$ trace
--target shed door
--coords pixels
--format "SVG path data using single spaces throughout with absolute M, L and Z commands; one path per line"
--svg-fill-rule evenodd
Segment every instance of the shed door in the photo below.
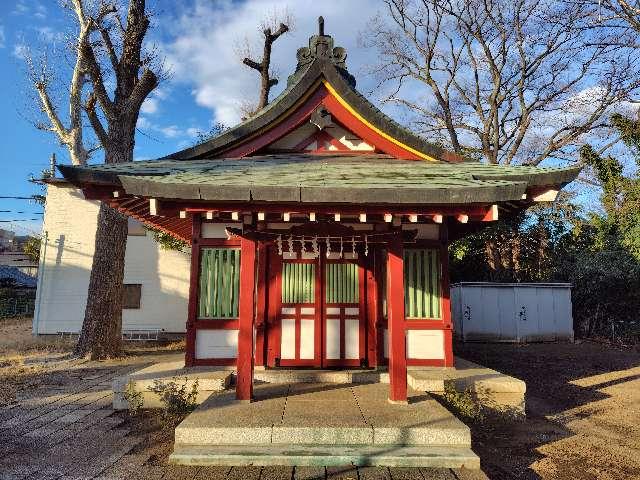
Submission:
M 538 309 L 538 303 L 537 288 L 521 287 L 515 287 L 515 316 L 518 327 L 518 341 L 537 341 L 542 340 L 541 330 L 541 326 L 539 321 L 540 317 Z

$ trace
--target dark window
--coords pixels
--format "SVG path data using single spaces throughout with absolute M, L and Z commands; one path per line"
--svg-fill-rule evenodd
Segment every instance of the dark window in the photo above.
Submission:
M 140 309 L 141 297 L 141 292 L 142 284 L 124 284 L 123 299 L 123 309 Z

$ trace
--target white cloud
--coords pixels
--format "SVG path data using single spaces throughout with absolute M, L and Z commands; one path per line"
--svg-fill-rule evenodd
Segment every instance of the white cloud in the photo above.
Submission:
M 47 8 L 41 2 L 33 0 L 18 0 L 16 3 L 12 12 L 15 15 L 31 15 L 39 20 L 43 20 L 47 18 Z
M 28 13 L 30 11 L 29 7 L 24 0 L 19 0 L 15 5 L 13 13 L 16 14 L 20 15 Z
M 149 129 L 151 126 L 151 124 L 145 117 L 139 116 L 138 121 L 137 119 L 136 127 L 140 129 Z
M 0 25 L 0 48 L 5 48 L 6 45 L 5 44 L 6 39 L 4 27 L 3 25 Z
M 146 116 L 139 116 L 136 125 L 137 128 L 144 131 L 160 133 L 163 136 L 168 139 L 184 139 L 188 144 L 193 143 L 192 140 L 196 138 L 201 131 L 201 129 L 193 126 L 185 128 L 182 128 L 177 125 L 162 126 L 151 121 Z
M 174 125 L 169 125 L 171 126 L 157 128 L 165 137 L 170 138 L 175 138 L 182 135 L 182 131 L 178 126 Z
M 51 27 L 46 26 L 42 27 L 35 28 L 41 38 L 47 42 L 61 42 L 64 38 L 64 33 L 53 30 Z
M 185 132 L 187 136 L 191 137 L 192 138 L 196 138 L 201 132 L 202 131 L 198 128 L 192 127 L 188 128 L 187 128 Z
M 35 10 L 33 14 L 36 18 L 40 19 L 44 19 L 46 18 L 47 10 L 45 6 L 39 3 L 36 3 L 35 8 Z
M 14 48 L 12 54 L 15 57 L 21 60 L 23 60 L 27 58 L 29 51 L 27 45 L 19 43 L 19 44 L 14 45 Z
M 364 30 L 370 17 L 376 13 L 378 2 L 372 4 L 371 0 L 361 0 L 322 2 L 311 0 L 301 0 L 294 3 L 283 0 L 248 0 L 242 3 L 229 0 L 216 2 L 196 0 L 191 8 L 181 10 L 175 18 L 159 19 L 159 27 L 166 26 L 165 37 L 172 39 L 162 45 L 162 49 L 173 72 L 175 80 L 190 85 L 197 104 L 213 110 L 217 120 L 230 127 L 240 120 L 239 106 L 246 101 L 255 102 L 259 86 L 257 73 L 242 65 L 235 48 L 247 35 L 253 44 L 259 44 L 260 39 L 259 24 L 268 12 L 288 10 L 295 18 L 295 30 L 279 39 L 274 48 L 273 63 L 279 72 L 280 85 L 273 90 L 272 98 L 286 86 L 287 76 L 295 70 L 297 48 L 307 45 L 309 36 L 317 33 L 317 17 L 322 14 L 325 19 L 325 31 L 334 37 L 337 46 L 344 46 L 349 54 L 348 66 L 351 73 L 355 74 L 365 92 L 367 79 L 358 74 L 364 65 L 375 62 L 376 52 L 364 50 L 358 46 L 357 38 L 360 31 Z
M 152 95 L 156 98 L 163 100 L 167 98 L 169 94 L 169 90 L 166 88 L 158 87 L 153 91 Z
M 157 98 L 152 97 L 148 97 L 143 103 L 141 107 L 141 112 L 147 114 L 152 114 L 157 112 L 159 107 L 159 103 Z

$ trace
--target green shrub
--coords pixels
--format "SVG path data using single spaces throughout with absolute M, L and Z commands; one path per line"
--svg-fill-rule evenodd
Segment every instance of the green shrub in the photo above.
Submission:
M 190 389 L 188 387 L 188 380 L 185 376 L 183 383 L 179 383 L 178 377 L 174 377 L 170 382 L 163 382 L 159 380 L 154 380 L 154 386 L 147 388 L 152 392 L 158 395 L 163 406 L 165 416 L 172 416 L 188 414 L 197 408 L 197 400 L 199 383 L 197 378 Z
M 450 382 L 445 382 L 445 390 L 441 397 L 445 404 L 459 417 L 465 420 L 476 422 L 482 422 L 485 417 L 483 408 L 479 401 L 478 402 L 469 388 L 461 392 L 457 391 L 454 385 Z
M 128 411 L 131 416 L 137 416 L 142 409 L 143 405 L 143 396 L 142 392 L 138 392 L 135 388 L 135 383 L 131 380 L 127 385 L 123 395 L 128 405 Z

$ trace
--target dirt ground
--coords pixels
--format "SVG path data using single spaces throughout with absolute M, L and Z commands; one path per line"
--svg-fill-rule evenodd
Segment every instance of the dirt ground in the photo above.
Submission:
M 494 418 L 471 424 L 474 451 L 480 456 L 483 470 L 491 479 L 640 479 L 640 348 L 625 349 L 589 342 L 578 344 L 536 344 L 528 345 L 486 344 L 456 344 L 456 354 L 524 380 L 527 384 L 527 419 L 523 421 L 507 421 Z M 9 413 L 15 410 L 31 416 L 30 410 L 16 402 L 16 397 L 38 402 L 46 392 L 60 392 L 82 382 L 87 383 L 80 396 L 92 390 L 104 410 L 109 407 L 109 398 L 100 397 L 114 375 L 121 375 L 126 369 L 139 368 L 164 351 L 180 348 L 180 344 L 163 347 L 141 345 L 133 347 L 128 358 L 106 362 L 90 362 L 65 359 L 73 344 L 67 341 L 34 339 L 30 334 L 30 319 L 0 321 L 0 410 Z M 172 449 L 172 429 L 163 428 L 156 415 L 148 414 L 134 421 L 117 412 L 88 430 L 105 427 L 105 435 L 114 435 L 113 446 L 122 446 L 121 434 L 132 441 L 127 451 L 101 474 L 110 478 L 209 478 L 211 471 L 166 466 L 166 459 Z M 224 477 L 266 478 L 263 471 L 236 470 L 225 473 Z M 65 429 L 46 436 L 50 443 L 67 437 Z M 344 472 L 339 476 L 351 478 L 369 477 L 355 472 Z M 73 438 L 55 447 L 68 453 Z M 43 420 L 56 413 L 43 405 Z M 399 472 L 389 471 L 380 478 L 396 478 Z M 418 478 L 434 478 L 428 472 L 420 471 Z M 54 458 L 48 449 L 43 462 L 50 462 Z M 462 478 L 458 473 L 452 473 L 438 478 Z M 18 463 L 23 465 L 28 456 L 22 445 L 23 458 Z M 21 475 L 6 478 L 41 478 Z M 95 445 L 98 458 L 103 445 Z M 12 463 L 4 452 L 2 462 Z M 86 404 L 81 410 L 99 407 Z M 16 435 L 8 430 L 0 433 L 10 435 Z M 374 477 L 380 477 L 380 471 L 376 469 Z M 66 453 L 59 459 L 68 459 Z
M 578 344 L 538 344 L 522 345 L 469 343 L 456 345 L 456 354 L 460 356 L 524 380 L 527 385 L 526 401 L 527 419 L 523 422 L 488 421 L 472 425 L 473 449 L 481 457 L 482 467 L 490 478 L 521 479 L 539 478 L 550 479 L 625 479 L 640 478 L 640 351 L 638 347 L 622 348 L 591 342 L 583 342 Z

